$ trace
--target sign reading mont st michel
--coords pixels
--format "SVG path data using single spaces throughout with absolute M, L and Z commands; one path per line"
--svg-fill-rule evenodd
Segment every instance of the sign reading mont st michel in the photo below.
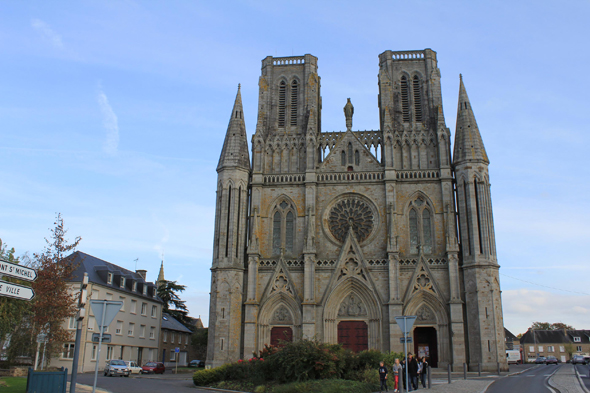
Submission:
M 28 281 L 35 281 L 37 277 L 37 272 L 33 269 L 16 264 L 9 262 L 0 259 L 0 275 L 6 275 L 14 277 L 20 279 Z

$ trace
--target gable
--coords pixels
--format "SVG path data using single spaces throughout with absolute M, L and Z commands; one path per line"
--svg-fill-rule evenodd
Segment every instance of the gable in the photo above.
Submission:
M 382 166 L 373 155 L 358 139 L 351 131 L 345 131 L 340 137 L 331 151 L 319 167 L 319 172 L 347 172 L 350 167 L 353 172 L 376 171 L 382 170 Z M 345 165 L 342 165 L 342 156 L 343 152 L 345 157 Z

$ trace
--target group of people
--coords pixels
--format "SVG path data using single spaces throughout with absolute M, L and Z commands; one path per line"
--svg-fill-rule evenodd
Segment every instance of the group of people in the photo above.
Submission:
M 417 390 L 420 382 L 425 389 L 426 387 L 426 377 L 428 370 L 428 364 L 425 357 L 415 359 L 412 353 L 408 353 L 407 359 L 405 358 L 400 361 L 397 357 L 392 367 L 392 371 L 394 378 L 394 392 L 399 392 L 399 383 L 400 379 L 403 381 L 404 391 L 410 391 Z M 379 373 L 381 385 L 380 390 L 381 392 L 385 391 L 388 392 L 387 380 L 389 373 L 383 362 L 380 362 Z M 407 368 L 409 381 L 406 380 L 406 366 Z

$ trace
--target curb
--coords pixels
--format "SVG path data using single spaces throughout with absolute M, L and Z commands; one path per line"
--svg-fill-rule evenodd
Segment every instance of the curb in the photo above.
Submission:
M 555 390 L 556 392 L 561 393 L 561 392 L 554 383 L 552 383 L 553 378 L 555 373 L 560 369 L 558 368 L 559 369 L 555 370 L 547 380 L 547 384 L 551 387 L 550 388 Z
M 517 375 L 521 374 L 527 371 L 533 370 L 539 367 L 540 367 L 540 365 L 536 365 L 534 366 L 529 368 L 513 373 L 505 375 L 505 377 Z
M 213 391 L 217 392 L 236 393 L 248 393 L 250 392 L 246 392 L 231 390 L 227 390 L 209 387 L 199 386 L 194 385 L 195 388 Z
M 576 367 L 574 367 L 578 381 L 582 389 L 585 393 L 590 393 L 590 392 L 585 386 L 585 385 L 581 379 L 581 377 Z M 590 369 L 589 372 L 590 373 Z M 590 378 L 590 374 L 589 375 Z

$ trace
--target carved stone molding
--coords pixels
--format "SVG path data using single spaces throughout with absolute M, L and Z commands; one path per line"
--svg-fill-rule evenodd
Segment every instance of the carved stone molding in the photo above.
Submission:
M 366 306 L 356 295 L 352 294 L 345 298 L 342 302 L 339 308 L 338 315 L 340 317 L 344 317 L 348 316 L 350 317 L 367 316 L 367 311 Z

